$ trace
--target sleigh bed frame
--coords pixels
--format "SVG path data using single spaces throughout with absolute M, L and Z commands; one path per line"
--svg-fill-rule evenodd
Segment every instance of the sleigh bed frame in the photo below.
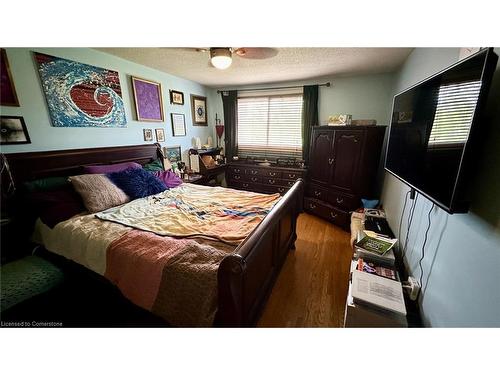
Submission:
M 259 318 L 288 252 L 294 245 L 296 238 L 296 221 L 302 206 L 301 202 L 303 194 L 304 184 L 303 180 L 298 180 L 257 227 L 234 251 L 221 262 L 218 272 L 218 309 L 214 325 L 225 327 L 241 327 L 254 326 Z M 145 145 L 65 150 L 8 154 L 6 155 L 14 182 L 18 186 L 27 181 L 52 176 L 64 176 L 82 174 L 82 165 L 119 163 L 129 161 L 133 161 L 144 164 L 161 157 L 161 150 L 158 144 Z

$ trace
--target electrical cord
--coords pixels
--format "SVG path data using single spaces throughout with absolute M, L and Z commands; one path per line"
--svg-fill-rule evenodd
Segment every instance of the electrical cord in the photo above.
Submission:
M 433 203 L 428 213 L 427 217 L 428 221 L 428 224 L 425 232 L 424 241 L 422 245 L 421 257 L 419 261 L 420 273 L 420 277 L 419 279 L 421 289 L 422 287 L 423 271 L 422 262 L 425 256 L 425 246 L 427 242 L 428 237 L 428 233 L 430 229 L 431 225 L 431 213 L 435 206 L 435 204 Z
M 400 219 L 398 231 L 398 240 L 400 241 L 401 239 L 401 228 L 404 215 L 408 200 L 408 196 L 410 195 L 411 191 L 410 189 L 406 194 L 403 208 Z M 401 241 L 399 244 L 400 250 L 402 250 L 401 243 Z
M 419 195 L 417 194 L 410 208 L 410 213 L 408 217 L 407 231 L 406 234 L 405 241 L 402 253 L 402 260 L 405 257 L 409 239 L 409 234 L 412 223 L 417 201 Z

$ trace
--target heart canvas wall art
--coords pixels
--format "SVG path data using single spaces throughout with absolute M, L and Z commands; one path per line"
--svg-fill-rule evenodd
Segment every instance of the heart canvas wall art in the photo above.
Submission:
M 39 53 L 34 53 L 37 64 L 42 86 L 45 94 L 53 126 L 58 127 L 124 127 L 126 123 L 125 111 L 118 72 L 77 62 Z

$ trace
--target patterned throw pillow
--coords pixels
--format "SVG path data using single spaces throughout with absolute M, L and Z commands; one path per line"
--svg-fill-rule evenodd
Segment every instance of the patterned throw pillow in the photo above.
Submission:
M 70 181 L 75 189 L 81 196 L 85 206 L 89 212 L 93 213 L 102 211 L 106 209 L 120 205 L 128 202 L 129 198 L 123 191 L 112 183 L 105 175 L 95 174 L 89 174 L 85 175 L 75 176 L 70 177 Z
M 168 189 L 164 182 L 150 172 L 143 169 L 137 169 L 129 169 L 119 172 L 107 174 L 109 178 L 116 186 L 122 190 L 132 199 L 142 198 L 148 196 L 160 193 Z

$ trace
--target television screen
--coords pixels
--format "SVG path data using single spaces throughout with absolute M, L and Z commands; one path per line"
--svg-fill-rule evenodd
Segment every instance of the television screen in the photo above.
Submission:
M 485 99 L 498 57 L 493 53 L 492 49 L 485 49 L 395 96 L 385 164 L 387 170 L 449 212 L 464 212 L 463 182 L 466 166 L 470 161 L 472 149 L 472 137 L 482 125 L 478 122 L 481 104 Z

